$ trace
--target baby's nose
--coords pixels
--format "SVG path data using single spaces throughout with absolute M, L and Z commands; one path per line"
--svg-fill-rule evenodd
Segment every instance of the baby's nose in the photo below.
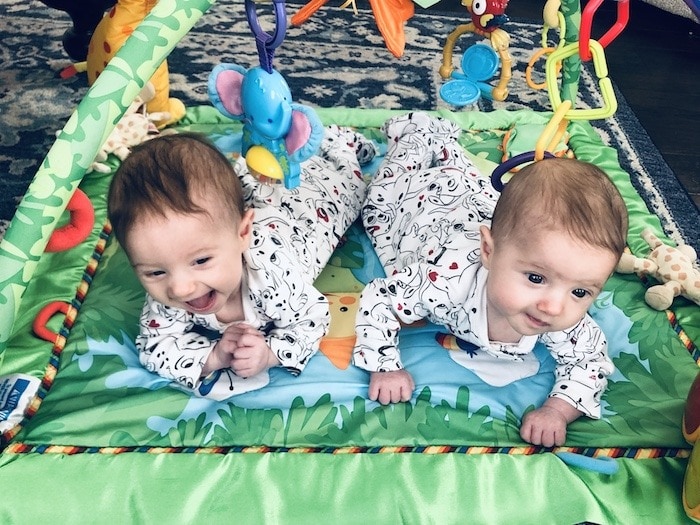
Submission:
M 190 279 L 182 277 L 183 276 L 177 277 L 173 276 L 168 283 L 168 294 L 173 299 L 185 299 L 189 298 L 194 290 L 194 281 Z
M 551 293 L 542 298 L 538 304 L 539 310 L 545 313 L 550 316 L 556 316 L 561 314 L 563 310 L 564 306 L 564 298 L 557 294 Z

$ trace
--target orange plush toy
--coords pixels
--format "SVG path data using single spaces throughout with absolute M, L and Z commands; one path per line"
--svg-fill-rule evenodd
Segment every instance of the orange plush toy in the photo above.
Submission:
M 87 62 L 88 84 L 92 85 L 111 59 L 137 26 L 148 14 L 156 4 L 158 0 L 119 0 L 105 15 L 97 26 L 93 34 L 88 49 Z M 185 106 L 179 99 L 169 97 L 169 77 L 167 63 L 165 60 L 149 80 L 155 89 L 155 96 L 148 102 L 147 109 L 148 114 L 169 113 L 169 119 L 157 122 L 157 127 L 161 128 L 169 124 L 179 121 L 185 114 Z

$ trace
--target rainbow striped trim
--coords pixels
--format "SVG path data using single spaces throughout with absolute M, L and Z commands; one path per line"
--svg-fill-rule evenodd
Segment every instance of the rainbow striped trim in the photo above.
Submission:
M 166 454 L 212 454 L 216 455 L 285 453 L 296 454 L 331 454 L 335 455 L 348 454 L 460 454 L 464 455 L 487 454 L 506 454 L 516 456 L 527 456 L 547 453 L 568 452 L 595 458 L 647 459 L 666 458 L 688 458 L 692 450 L 683 448 L 630 448 L 558 447 L 526 446 L 502 447 L 455 445 L 399 446 L 366 447 L 362 446 L 332 447 L 290 447 L 258 445 L 254 446 L 202 447 L 160 447 L 140 446 L 118 447 L 98 447 L 51 445 L 35 445 L 23 443 L 13 443 L 6 448 L 4 454 L 61 454 L 65 455 L 92 454 L 117 455 L 127 453 Z
M 27 422 L 38 410 L 43 400 L 53 384 L 60 365 L 60 357 L 65 345 L 98 267 L 108 240 L 112 231 L 111 224 L 107 220 L 103 226 L 92 254 L 84 271 L 80 282 L 66 314 L 53 346 L 39 389 L 26 410 L 23 419 L 19 424 L 0 435 L 0 450 L 2 450 L 9 441 L 17 435 Z
M 666 312 L 668 320 L 681 341 L 698 365 L 700 367 L 700 350 L 697 346 L 683 329 L 678 322 L 675 313 L 668 309 Z

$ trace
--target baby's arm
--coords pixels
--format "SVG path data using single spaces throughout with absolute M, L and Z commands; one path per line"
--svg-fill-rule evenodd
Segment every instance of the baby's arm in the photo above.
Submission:
M 599 419 L 601 414 L 600 400 L 607 386 L 607 376 L 614 372 L 615 368 L 607 353 L 607 342 L 601 329 L 587 313 L 578 324 L 569 330 L 544 334 L 540 338 L 557 362 L 555 370 L 555 383 L 549 395 L 566 402 L 590 418 Z
M 409 324 L 422 319 L 432 313 L 431 305 L 449 305 L 448 288 L 434 267 L 426 264 L 414 264 L 403 269 L 389 278 L 375 279 L 366 285 L 362 293 L 356 321 L 356 343 L 353 353 L 353 365 L 371 372 L 369 398 L 384 404 L 391 402 L 406 401 L 410 399 L 414 386 L 413 377 L 403 368 L 398 347 L 398 334 L 401 322 Z
M 564 445 L 566 437 L 567 425 L 583 414 L 567 402 L 550 396 L 541 407 L 527 413 L 523 418 L 520 433 L 522 439 L 534 445 L 542 445 L 548 447 Z
M 275 298 L 274 326 L 269 331 L 266 337 L 266 342 L 272 353 L 280 365 L 294 375 L 298 375 L 305 367 L 310 359 L 319 349 L 321 339 L 327 334 L 330 324 L 330 314 L 328 302 L 325 296 L 310 284 L 306 283 L 304 277 L 292 275 L 287 278 L 292 285 L 289 291 L 292 295 L 282 304 Z
M 592 318 L 587 315 L 574 327 L 566 331 L 544 334 L 541 338 L 557 362 L 554 387 L 543 406 L 525 415 L 521 428 L 521 437 L 532 444 L 548 446 L 561 445 L 565 442 L 567 425 L 583 415 L 596 419 L 600 417 L 600 399 L 607 385 L 607 376 L 614 371 L 614 366 L 607 354 L 607 343 L 601 330 Z
M 167 307 L 147 296 L 140 320 L 140 332 L 136 339 L 136 345 L 139 351 L 139 360 L 146 369 L 170 380 L 175 381 L 188 388 L 193 389 L 199 384 L 204 364 L 217 342 L 193 330 L 194 324 L 186 311 Z

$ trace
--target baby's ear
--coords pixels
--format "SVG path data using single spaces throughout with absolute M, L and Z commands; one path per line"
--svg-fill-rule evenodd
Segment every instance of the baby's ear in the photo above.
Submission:
M 249 246 L 252 236 L 254 213 L 254 209 L 249 207 L 244 213 L 239 222 L 238 230 L 238 234 L 242 244 L 247 248 Z
M 494 244 L 493 237 L 489 228 L 485 225 L 481 225 L 480 228 L 481 239 L 480 248 L 480 254 L 482 265 L 487 269 L 489 269 L 490 261 L 493 254 L 494 248 Z

